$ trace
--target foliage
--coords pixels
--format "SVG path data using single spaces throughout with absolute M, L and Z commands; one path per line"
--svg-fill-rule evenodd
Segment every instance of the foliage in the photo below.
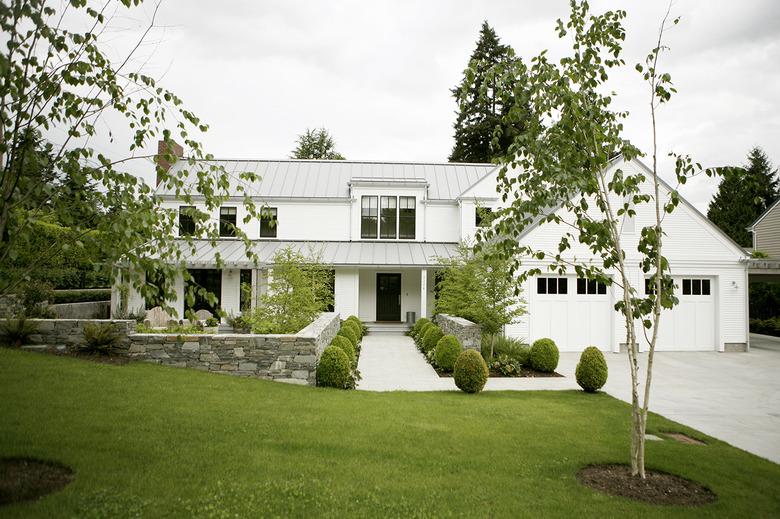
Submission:
M 108 323 L 86 323 L 83 329 L 84 341 L 78 346 L 83 351 L 93 353 L 106 354 L 110 353 L 110 351 L 119 340 L 119 335 L 112 324 Z
M 602 387 L 606 383 L 608 374 L 608 367 L 603 354 L 599 349 L 593 346 L 588 346 L 582 353 L 579 361 L 576 367 L 575 374 L 578 385 L 586 392 L 595 392 Z
M 410 330 L 410 335 L 414 338 L 417 336 L 424 325 L 431 322 L 428 318 L 422 317 L 415 322 Z
M 480 353 L 472 349 L 467 349 L 460 354 L 455 362 L 453 374 L 455 384 L 458 388 L 467 393 L 477 393 L 483 389 L 487 381 L 489 373 L 487 366 Z
M 142 323 L 136 323 L 136 333 L 164 334 L 173 335 L 187 335 L 204 334 L 208 332 L 203 327 L 196 324 L 184 324 L 184 321 L 177 324 L 170 324 L 166 327 L 162 328 L 156 328 L 150 327 Z
M 251 324 L 249 316 L 242 313 L 238 315 L 229 314 L 227 317 L 227 322 L 233 329 L 235 333 L 249 333 L 251 330 Z
M 0 15 L 5 50 L 0 58 L 0 170 L 0 294 L 12 293 L 26 279 L 45 279 L 60 287 L 108 286 L 116 280 L 119 285 L 136 287 L 144 297 L 151 289 L 144 281 L 145 271 L 160 270 L 165 300 L 174 301 L 174 280 L 183 275 L 186 284 L 189 280 L 185 259 L 196 251 L 196 238 L 215 239 L 219 236 L 219 223 L 208 218 L 230 196 L 241 197 L 249 218 L 257 218 L 252 186 L 258 178 L 254 172 L 238 171 L 229 173 L 206 154 L 196 138 L 209 127 L 185 107 L 179 97 L 133 67 L 140 64 L 138 53 L 148 46 L 147 37 L 154 26 L 157 6 L 148 11 L 152 19 L 138 40 L 131 42 L 114 39 L 117 21 L 136 17 L 141 0 L 110 1 L 105 3 L 77 1 L 60 4 L 44 0 L 4 3 Z M 154 156 L 143 151 L 162 142 L 156 170 L 157 187 L 190 206 L 197 195 L 200 208 L 194 218 L 196 233 L 176 239 L 178 222 L 175 213 L 165 210 L 153 187 L 124 169 L 132 161 L 146 162 Z M 73 255 L 89 258 L 98 272 L 68 267 L 56 281 L 58 263 Z M 106 131 L 113 142 L 111 153 L 99 152 L 93 144 L 99 131 Z M 40 229 L 48 225 L 69 239 L 40 240 Z M 236 231 L 251 262 L 258 259 L 244 231 Z M 179 140 L 186 158 L 179 160 L 175 140 Z M 193 289 L 188 288 L 187 298 L 194 298 Z M 177 168 L 163 167 L 178 161 Z
M 449 372 L 453 370 L 456 361 L 462 350 L 462 346 L 458 340 L 454 335 L 444 335 L 437 343 L 435 349 L 435 363 L 442 371 Z
M 283 334 L 296 333 L 309 324 L 334 301 L 324 273 L 326 268 L 320 264 L 316 258 L 309 258 L 288 247 L 278 251 L 274 256 L 272 280 L 269 285 L 267 293 L 262 295 L 257 306 L 247 319 L 251 325 L 252 333 L 276 333 Z
M 436 326 L 431 320 L 422 324 L 419 329 L 417 334 L 414 337 L 414 339 L 419 348 L 422 349 L 422 345 L 425 334 L 431 327 Z
M 111 297 L 111 289 L 76 289 L 72 290 L 55 290 L 50 301 L 53 304 L 69 303 L 86 302 L 92 302 L 109 301 Z
M 421 344 L 423 353 L 433 352 L 435 348 L 439 341 L 444 335 L 440 327 L 434 324 L 428 327 L 423 336 Z
M 746 165 L 740 168 L 725 168 L 721 170 L 722 178 L 716 194 L 710 202 L 707 217 L 740 245 L 746 247 L 752 246 L 752 235 L 747 229 L 780 196 L 780 182 L 777 169 L 773 169 L 769 159 L 761 148 L 755 146 L 748 154 Z
M 550 338 L 543 338 L 535 341 L 532 345 L 530 349 L 529 363 L 532 368 L 537 371 L 548 373 L 554 372 L 558 364 L 559 358 L 559 352 L 556 344 Z
M 501 354 L 496 354 L 492 362 L 490 362 L 490 367 L 494 370 L 505 376 L 518 376 L 522 370 L 523 364 L 515 358 L 505 353 L 499 353 Z
M 52 286 L 48 283 L 42 282 L 30 281 L 17 286 L 20 293 L 19 306 L 18 313 L 21 313 L 30 318 L 49 318 L 53 317 L 53 313 L 48 305 L 53 300 L 53 293 Z
M 347 320 L 342 323 L 342 327 L 350 328 L 353 333 L 358 341 L 362 338 L 362 326 L 354 321 L 350 320 Z
M 325 128 L 320 128 L 308 129 L 297 138 L 296 148 L 292 152 L 291 158 L 296 159 L 340 160 L 345 160 L 345 157 L 335 150 L 335 143 L 332 137 Z
M 323 351 L 316 369 L 316 382 L 318 386 L 338 388 L 339 389 L 350 389 L 353 380 L 351 376 L 351 363 L 347 355 L 341 348 L 334 346 L 329 346 Z
M 771 318 L 759 319 L 755 319 L 751 318 L 749 321 L 749 328 L 751 333 L 755 333 L 780 337 L 780 317 L 769 317 Z
M 780 284 L 773 282 L 751 282 L 749 285 L 749 315 L 751 319 L 768 319 L 776 316 L 780 316 Z
M 338 336 L 342 336 L 349 340 L 352 345 L 354 349 L 358 350 L 357 349 L 359 342 L 358 337 L 355 333 L 353 329 L 349 327 L 344 327 L 342 326 L 337 333 Z
M 481 353 L 488 363 L 490 356 L 490 348 L 493 347 L 495 357 L 505 356 L 521 366 L 529 366 L 530 349 L 529 345 L 516 338 L 502 336 L 498 336 L 493 340 L 492 336 L 483 333 L 481 347 Z
M 216 318 L 212 316 L 205 320 L 205 326 L 210 327 L 215 327 L 219 326 L 219 320 Z
M 341 349 L 347 356 L 350 362 L 351 367 L 355 365 L 357 360 L 356 355 L 357 355 L 356 350 L 351 341 L 342 335 L 338 335 L 333 338 L 330 345 Z
M 37 333 L 38 329 L 37 323 L 33 321 L 29 321 L 27 317 L 23 315 L 16 318 L 8 319 L 4 321 L 0 327 L 0 337 L 6 342 L 17 347 L 27 343 L 31 335 Z
M 483 332 L 495 336 L 506 326 L 525 313 L 524 301 L 520 298 L 515 281 L 511 273 L 510 261 L 496 254 L 492 248 L 486 246 L 477 252 L 462 242 L 458 247 L 458 254 L 441 262 L 445 266 L 437 286 L 438 294 L 436 305 L 436 312 L 462 317 L 479 324 Z
M 521 62 L 511 47 L 501 43 L 494 29 L 485 20 L 482 25 L 476 47 L 470 58 L 469 65 L 460 84 L 451 91 L 458 105 L 457 119 L 455 123 L 454 146 L 449 158 L 449 162 L 463 162 L 490 163 L 494 157 L 505 153 L 514 136 L 522 132 L 524 127 L 522 118 L 510 123 L 504 116 L 513 104 L 500 97 L 488 75 L 488 71 L 491 67 L 500 63 L 510 66 Z M 520 81 L 511 86 L 518 90 L 523 87 Z M 487 90 L 487 96 L 480 95 L 480 91 L 484 86 Z M 494 134 L 500 135 L 495 143 L 493 138 Z
M 766 252 L 758 250 L 753 250 L 751 253 L 751 257 L 757 259 L 764 259 L 769 258 L 769 256 Z

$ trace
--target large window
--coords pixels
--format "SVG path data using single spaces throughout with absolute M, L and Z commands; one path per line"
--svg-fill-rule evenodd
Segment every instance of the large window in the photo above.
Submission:
M 195 225 L 192 213 L 196 210 L 194 206 L 179 206 L 179 235 L 182 236 L 191 235 L 195 233 Z
M 378 215 L 378 196 L 363 196 L 361 202 L 361 238 L 368 239 L 377 239 Z
M 407 196 L 401 196 L 399 199 L 399 239 L 415 239 L 416 233 L 416 204 L 415 197 Z
M 397 219 L 397 198 L 394 196 L 381 196 L 381 202 L 380 225 L 380 238 L 385 239 L 396 239 Z
M 539 277 L 537 280 L 537 294 L 567 294 L 568 286 L 568 282 L 567 278 L 559 277 L 561 278 L 553 277 Z
M 577 280 L 577 295 L 605 295 L 607 292 L 607 288 L 605 284 L 601 282 L 594 280 L 579 278 Z
M 277 237 L 277 230 L 278 224 L 277 213 L 278 215 L 277 208 L 263 208 L 261 212 L 260 225 L 260 237 L 274 238 Z
M 194 312 L 202 309 L 209 310 L 214 316 L 219 308 L 219 300 L 221 297 L 222 275 L 221 270 L 215 269 L 188 269 L 188 272 L 192 279 L 187 281 L 185 288 L 185 295 L 192 288 L 195 296 L 193 304 L 190 306 L 189 302 L 185 299 L 186 310 L 190 310 Z M 210 293 L 215 296 L 217 300 L 216 304 L 212 304 L 206 297 L 203 291 Z
M 220 213 L 219 228 L 220 236 L 225 237 L 235 237 L 236 233 L 237 209 L 236 207 L 220 207 Z

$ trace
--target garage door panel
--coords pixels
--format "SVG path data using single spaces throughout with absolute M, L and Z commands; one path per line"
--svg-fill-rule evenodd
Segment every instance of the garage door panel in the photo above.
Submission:
M 681 277 L 675 278 L 676 292 L 679 302 L 672 310 L 663 310 L 661 317 L 659 335 L 656 347 L 656 351 L 712 351 L 716 349 L 715 301 L 716 285 L 716 280 L 708 278 Z M 683 293 L 683 279 L 709 279 L 710 294 Z M 647 349 L 647 342 L 642 338 L 644 349 Z M 693 285 L 689 283 L 685 284 L 689 287 Z

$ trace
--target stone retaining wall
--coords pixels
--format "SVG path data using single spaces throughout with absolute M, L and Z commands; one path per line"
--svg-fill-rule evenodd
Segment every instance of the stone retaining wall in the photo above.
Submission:
M 122 356 L 177 367 L 184 367 L 213 372 L 270 379 L 300 384 L 315 385 L 315 371 L 320 354 L 335 336 L 340 326 L 339 316 L 335 313 L 323 313 L 308 326 L 296 334 L 283 335 L 265 334 L 205 334 L 185 335 L 163 334 L 135 334 L 135 320 L 120 320 L 34 319 L 38 326 L 38 332 L 30 337 L 31 350 L 70 350 L 82 342 L 84 325 L 88 323 L 112 323 L 121 337 L 112 353 Z
M 110 301 L 93 301 L 89 302 L 63 303 L 50 305 L 51 310 L 58 319 L 105 319 L 109 317 L 110 309 Z
M 437 314 L 434 320 L 441 329 L 445 335 L 451 334 L 457 337 L 464 349 L 475 349 L 479 351 L 481 348 L 481 327 L 477 324 L 463 318 L 444 314 Z

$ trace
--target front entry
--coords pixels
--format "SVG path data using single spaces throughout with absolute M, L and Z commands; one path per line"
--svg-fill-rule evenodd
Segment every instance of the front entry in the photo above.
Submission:
M 401 321 L 401 274 L 391 273 L 377 273 L 376 292 L 377 297 L 376 310 L 376 321 Z

